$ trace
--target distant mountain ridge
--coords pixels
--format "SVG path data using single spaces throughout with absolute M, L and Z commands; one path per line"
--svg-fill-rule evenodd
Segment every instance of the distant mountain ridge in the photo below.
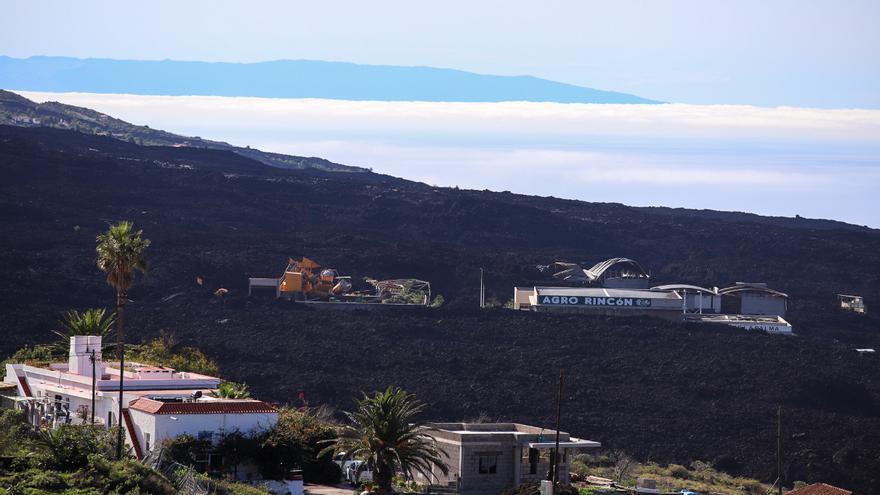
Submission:
M 288 169 L 315 169 L 336 172 L 369 172 L 363 168 L 338 164 L 322 158 L 310 157 L 303 157 L 266 152 L 248 147 L 238 147 L 224 142 L 184 136 L 132 124 L 91 109 L 53 102 L 39 104 L 12 92 L 0 89 L 0 125 L 12 125 L 20 127 L 49 127 L 74 130 L 88 134 L 107 136 L 141 145 L 201 148 L 230 151 L 273 167 Z
M 284 60 L 255 63 L 216 63 L 181 61 L 148 61 L 35 56 L 25 59 L 0 56 L 0 87 L 21 90 L 68 92 L 121 93 L 148 95 L 194 95 L 394 101 L 479 102 L 517 101 L 579 103 L 649 104 L 660 102 L 625 93 L 594 89 L 527 76 L 506 76 L 486 75 L 452 69 L 374 65 L 305 60 Z

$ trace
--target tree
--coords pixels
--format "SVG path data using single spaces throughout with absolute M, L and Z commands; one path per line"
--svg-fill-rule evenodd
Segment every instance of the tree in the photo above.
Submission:
M 111 226 L 106 233 L 97 236 L 97 267 L 107 274 L 107 281 L 116 291 L 116 310 L 117 352 L 119 360 L 119 372 L 118 421 L 122 421 L 123 404 L 124 358 L 124 307 L 127 300 L 127 292 L 134 283 L 136 272 L 146 272 L 145 250 L 150 244 L 150 240 L 142 238 L 142 230 L 133 231 L 133 224 L 128 221 L 121 221 L 115 225 Z M 117 442 L 117 458 L 121 459 L 123 442 L 122 435 L 122 429 L 120 427 Z
M 345 413 L 350 423 L 339 430 L 337 438 L 327 441 L 330 445 L 321 452 L 345 453 L 347 457 L 365 460 L 368 468 L 372 470 L 380 492 L 392 492 L 392 480 L 398 472 L 411 479 L 414 471 L 430 479 L 433 465 L 437 467 L 446 475 L 449 468 L 443 459 L 446 455 L 436 448 L 436 439 L 425 433 L 422 424 L 413 422 L 414 417 L 424 410 L 425 405 L 411 394 L 395 387 L 390 387 L 383 392 L 377 392 L 371 397 L 364 394 L 363 399 L 357 401 L 357 411 Z
M 280 412 L 277 423 L 260 437 L 260 447 L 255 459 L 265 479 L 283 479 L 292 469 L 302 469 L 304 481 L 313 483 L 330 484 L 338 483 L 341 476 L 339 466 L 334 462 L 330 452 L 321 452 L 323 443 L 336 437 L 335 426 L 327 422 L 322 410 L 306 408 L 298 409 L 283 408 Z
M 55 348 L 57 352 L 65 354 L 70 344 L 70 337 L 85 335 L 94 335 L 102 337 L 102 344 L 105 349 L 109 346 L 104 342 L 111 334 L 115 320 L 114 314 L 107 314 L 105 309 L 99 308 L 85 310 L 82 312 L 71 310 L 66 313 L 62 322 L 62 329 L 53 331 L 59 338 Z
M 220 384 L 217 390 L 209 394 L 213 397 L 227 399 L 249 399 L 251 396 L 249 391 L 249 387 L 245 384 L 240 384 L 233 382 L 225 381 Z

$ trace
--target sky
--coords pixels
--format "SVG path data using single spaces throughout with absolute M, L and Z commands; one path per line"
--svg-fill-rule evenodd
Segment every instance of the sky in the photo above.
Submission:
M 109 1 L 14 0 L 5 2 L 0 21 L 0 54 L 16 57 L 43 55 L 155 60 L 160 59 L 248 62 L 282 59 L 315 59 L 373 64 L 437 66 L 506 76 L 526 74 L 595 88 L 625 92 L 659 100 L 682 103 L 843 108 L 880 108 L 880 28 L 880 3 L 876 0 L 723 0 L 495 1 L 449 0 L 442 2 L 395 0 L 304 2 L 287 0 L 235 2 L 215 0 L 129 2 Z

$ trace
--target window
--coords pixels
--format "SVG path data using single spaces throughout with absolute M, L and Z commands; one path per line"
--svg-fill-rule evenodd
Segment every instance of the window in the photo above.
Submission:
M 479 464 L 478 469 L 480 474 L 495 474 L 497 471 L 497 463 L 498 455 L 493 453 L 491 454 L 479 454 Z
M 151 450 L 151 437 L 150 433 L 145 433 L 145 450 L 148 454 Z
M 112 427 L 113 423 L 112 418 L 112 411 L 108 411 L 107 416 L 107 427 Z

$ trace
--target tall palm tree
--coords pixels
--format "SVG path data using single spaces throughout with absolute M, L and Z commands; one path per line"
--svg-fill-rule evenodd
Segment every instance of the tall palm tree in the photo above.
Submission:
M 122 422 L 123 405 L 124 357 L 124 307 L 127 300 L 127 292 L 134 282 L 136 273 L 146 271 L 146 262 L 144 258 L 144 252 L 150 244 L 150 240 L 142 238 L 142 230 L 134 231 L 132 222 L 127 221 L 120 221 L 116 225 L 112 225 L 105 234 L 97 236 L 97 267 L 107 274 L 107 283 L 116 289 L 116 310 L 117 352 L 119 360 L 119 369 L 118 422 Z M 118 430 L 117 449 L 117 457 L 121 459 L 123 443 L 121 423 Z
M 319 453 L 319 457 L 328 453 L 338 454 L 343 453 L 349 457 L 365 460 L 368 468 L 372 470 L 380 492 L 391 493 L 392 481 L 395 474 L 402 473 L 410 479 L 415 471 L 431 480 L 433 465 L 447 475 L 448 467 L 443 458 L 447 455 L 436 448 L 436 440 L 424 432 L 423 425 L 413 422 L 414 417 L 424 410 L 425 405 L 411 394 L 395 387 L 390 387 L 383 392 L 377 392 L 371 397 L 364 394 L 363 399 L 357 401 L 357 411 L 345 413 L 350 423 L 339 430 L 337 438 L 324 442 L 331 444 Z
M 59 338 L 55 346 L 56 352 L 63 353 L 69 349 L 70 341 L 70 337 L 84 335 L 94 335 L 102 337 L 102 348 L 107 349 L 111 346 L 106 342 L 112 333 L 114 324 L 116 319 L 115 315 L 107 313 L 105 309 L 101 308 L 92 308 L 82 312 L 75 310 L 71 310 L 66 313 L 61 323 L 63 327 L 59 330 L 52 330 Z

